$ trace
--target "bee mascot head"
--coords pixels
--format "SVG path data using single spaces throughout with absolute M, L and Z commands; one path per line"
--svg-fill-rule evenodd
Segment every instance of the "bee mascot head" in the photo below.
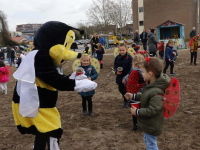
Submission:
M 54 63 L 54 64 L 58 66 L 62 64 L 63 61 L 69 61 L 73 60 L 78 57 L 78 59 L 82 55 L 72 51 L 71 51 L 68 49 L 72 46 L 71 45 L 75 39 L 75 34 L 73 31 L 73 29 L 80 31 L 80 34 L 84 34 L 84 32 L 82 29 L 81 31 L 65 24 L 61 22 L 54 21 L 50 21 L 41 26 L 41 27 L 36 33 L 34 39 L 34 43 L 35 49 L 39 50 L 43 55 L 49 55 L 52 59 Z

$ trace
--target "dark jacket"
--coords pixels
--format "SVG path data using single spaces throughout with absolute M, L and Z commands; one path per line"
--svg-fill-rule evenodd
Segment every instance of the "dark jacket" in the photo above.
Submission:
M 155 136 L 157 136 L 161 134 L 163 129 L 164 115 L 164 109 L 163 98 L 165 91 L 166 88 L 168 88 L 171 82 L 171 80 L 167 75 L 161 74 L 159 78 L 154 82 L 150 84 L 145 85 L 142 93 L 138 93 L 136 96 L 136 100 L 139 101 L 140 101 L 140 106 L 138 120 L 138 125 L 139 129 L 148 134 Z
M 96 79 L 97 79 L 98 75 L 98 74 L 95 68 L 91 65 L 89 66 L 78 66 L 84 68 L 85 74 L 87 77 L 91 77 L 91 79 L 92 81 Z M 85 97 L 94 95 L 95 94 L 95 90 L 91 90 L 93 91 L 85 92 L 79 92 L 80 95 Z
M 21 58 L 19 58 L 21 57 L 17 58 L 17 63 L 15 64 L 18 64 L 18 69 L 21 63 Z
M 146 43 L 147 41 L 147 37 L 148 33 L 146 31 L 145 34 L 145 39 L 143 39 L 143 33 L 145 32 L 143 32 L 140 34 L 140 38 L 143 43 Z
M 117 56 L 116 56 L 114 64 L 114 68 L 115 72 L 117 72 L 117 68 L 120 67 L 124 68 L 123 69 L 123 71 L 121 75 L 117 75 L 116 79 L 116 83 L 119 85 L 123 85 L 122 81 L 123 77 L 127 75 L 130 71 L 132 67 L 132 62 L 133 58 L 129 55 L 126 53 L 125 55 L 121 56 L 120 54 Z
M 13 50 L 11 50 L 11 58 L 14 59 L 15 57 L 15 51 Z
M 102 60 L 103 59 L 104 49 L 99 49 L 101 50 L 96 50 L 97 55 L 97 59 L 100 60 Z
M 134 35 L 134 41 L 135 43 L 140 41 L 140 38 L 138 33 L 136 32 Z
M 192 37 L 196 36 L 196 31 L 193 31 L 193 29 L 190 33 L 190 38 L 194 38 Z
M 148 40 L 149 52 L 157 52 L 157 44 L 160 42 L 156 41 L 156 37 L 154 33 L 150 32 L 149 32 L 147 36 L 148 36 Z
M 6 52 L 7 50 L 7 58 L 11 58 L 11 49 L 9 48 L 7 48 Z
M 0 60 L 4 60 L 5 59 L 4 52 L 2 50 L 0 53 Z
M 172 47 L 169 47 L 167 43 L 165 51 L 165 60 L 167 60 L 171 59 L 172 60 L 174 56 L 173 57 L 173 52 Z
M 95 50 L 94 48 L 98 48 L 97 47 L 96 43 L 97 45 L 99 42 L 99 38 L 97 37 L 95 38 L 94 36 L 91 40 L 91 43 L 92 51 L 96 51 Z M 95 45 L 92 44 L 94 43 Z
M 89 51 L 89 47 L 85 47 L 85 49 L 84 53 L 87 53 L 88 55 Z

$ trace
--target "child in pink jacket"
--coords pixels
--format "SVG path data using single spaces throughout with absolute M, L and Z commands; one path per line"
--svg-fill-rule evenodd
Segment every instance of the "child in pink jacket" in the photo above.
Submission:
M 8 76 L 6 75 L 9 73 L 6 67 L 5 66 L 4 62 L 0 60 L 0 86 L 2 90 L 2 91 L 3 94 L 7 94 L 7 83 L 9 80 Z

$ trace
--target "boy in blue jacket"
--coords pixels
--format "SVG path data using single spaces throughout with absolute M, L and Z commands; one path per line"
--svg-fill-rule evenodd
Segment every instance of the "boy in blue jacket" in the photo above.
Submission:
M 116 82 L 118 85 L 119 92 L 121 93 L 124 99 L 123 107 L 125 108 L 128 107 L 127 99 L 123 96 L 126 94 L 126 89 L 123 83 L 122 84 L 123 77 L 124 77 L 128 74 L 129 74 L 130 71 L 132 67 L 132 62 L 133 60 L 131 56 L 127 54 L 127 46 L 124 42 L 119 44 L 119 54 L 120 55 L 116 56 L 114 64 L 114 69 L 117 75 L 116 80 Z M 118 71 L 118 67 L 122 67 L 123 69 L 122 71 Z
M 166 71 L 168 68 L 170 64 L 170 75 L 176 75 L 173 71 L 174 65 L 173 58 L 174 58 L 173 54 L 173 50 L 172 50 L 174 42 L 172 41 L 174 40 L 169 40 L 167 46 L 166 44 L 165 57 L 166 65 L 163 71 L 164 74 L 166 74 Z
M 88 78 L 88 79 L 93 81 L 93 80 L 97 79 L 98 75 L 98 74 L 95 68 L 91 65 L 90 56 L 87 54 L 83 54 L 80 60 L 81 62 L 81 66 L 78 66 L 83 68 L 85 72 L 85 74 Z M 95 93 L 95 90 L 91 90 L 93 91 L 85 92 L 80 92 L 79 94 L 81 95 L 82 99 L 83 114 L 86 115 L 87 113 L 86 101 L 88 101 L 88 107 L 89 115 L 92 116 L 93 116 L 92 103 L 92 97 Z

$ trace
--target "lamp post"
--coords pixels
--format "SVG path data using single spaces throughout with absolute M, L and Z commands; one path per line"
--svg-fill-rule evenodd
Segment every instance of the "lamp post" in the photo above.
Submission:
M 87 40 L 87 36 L 86 25 L 86 20 L 81 20 L 79 21 L 84 21 L 85 23 L 84 22 L 85 26 L 85 30 L 86 38 Z

